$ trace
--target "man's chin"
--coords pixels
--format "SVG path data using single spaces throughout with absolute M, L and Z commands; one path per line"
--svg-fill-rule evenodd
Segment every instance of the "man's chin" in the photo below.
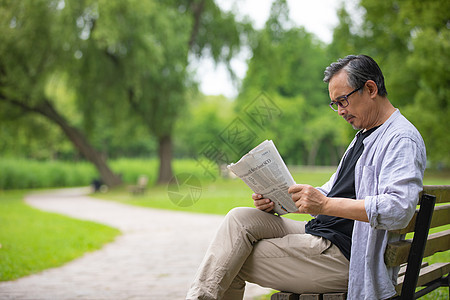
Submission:
M 361 127 L 355 125 L 354 123 L 355 117 L 351 115 L 347 115 L 347 116 L 342 117 L 352 126 L 354 130 L 359 130 L 363 128 L 359 128 Z
M 353 124 L 350 125 L 354 128 L 353 129 L 358 131 L 362 129 L 363 128 L 360 128 L 357 126 Z

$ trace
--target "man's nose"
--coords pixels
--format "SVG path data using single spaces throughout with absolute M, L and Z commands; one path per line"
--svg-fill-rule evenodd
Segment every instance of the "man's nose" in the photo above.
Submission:
M 338 113 L 341 117 L 342 116 L 345 114 L 346 110 L 346 108 L 344 108 L 338 105 Z

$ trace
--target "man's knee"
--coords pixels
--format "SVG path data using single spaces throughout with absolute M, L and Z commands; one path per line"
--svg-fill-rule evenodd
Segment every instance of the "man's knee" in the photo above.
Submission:
M 238 221 L 243 221 L 248 220 L 255 216 L 255 215 L 259 215 L 266 212 L 264 212 L 258 209 L 250 207 L 235 207 L 228 212 L 227 217 Z

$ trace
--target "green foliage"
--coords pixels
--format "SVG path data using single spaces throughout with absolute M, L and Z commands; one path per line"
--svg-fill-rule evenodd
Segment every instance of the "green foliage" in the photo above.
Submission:
M 91 92 L 88 87 L 100 82 L 102 87 L 106 89 L 112 84 L 119 90 L 111 89 L 108 99 L 113 104 L 130 102 L 136 114 L 143 118 L 144 124 L 157 136 L 163 136 L 171 133 L 173 121 L 179 110 L 183 108 L 186 77 L 186 71 L 189 35 L 191 26 L 187 15 L 180 15 L 175 8 L 153 1 L 149 2 L 137 1 L 125 1 L 115 2 L 101 1 L 98 6 L 98 15 L 91 16 L 96 25 L 91 30 L 91 35 L 87 43 L 92 51 L 87 53 L 87 59 L 81 60 L 87 75 L 92 74 L 92 80 L 83 79 L 79 83 L 83 91 Z M 92 109 L 91 99 L 100 99 L 95 94 L 85 98 L 88 102 L 83 106 L 88 110 Z M 101 71 L 106 66 L 113 71 L 109 75 Z M 103 64 L 92 64 L 99 59 L 105 60 Z M 100 101 L 98 107 L 104 107 L 104 101 Z
M 195 2 L 188 0 L 173 0 L 160 2 L 168 2 L 170 6 L 177 7 L 182 14 L 189 13 L 193 26 L 189 43 L 190 49 L 190 53 L 198 57 L 205 55 L 211 55 L 215 62 L 223 62 L 229 67 L 230 60 L 238 53 L 242 45 L 246 43 L 247 37 L 252 34 L 253 29 L 247 21 L 237 21 L 234 12 L 223 12 L 214 0 L 197 1 Z
M 407 106 L 407 113 L 411 120 L 416 124 L 423 135 L 427 146 L 427 150 L 431 159 L 436 162 L 442 162 L 448 165 L 450 164 L 450 159 L 447 153 L 450 144 L 445 128 L 442 124 L 448 124 L 450 120 L 450 100 L 448 96 L 450 92 L 450 88 L 449 84 L 450 80 L 450 28 L 441 28 L 437 31 L 430 27 L 416 31 L 413 40 L 414 52 L 408 57 L 407 64 L 410 69 L 415 69 L 420 75 L 413 101 L 413 103 Z
M 302 28 L 292 28 L 279 33 L 276 37 L 276 41 L 271 40 L 271 35 L 268 29 L 262 30 L 258 37 L 258 41 L 253 51 L 253 56 L 249 63 L 249 68 L 238 99 L 242 101 L 242 98 L 254 97 L 254 95 L 249 95 L 249 90 L 265 91 L 270 94 L 278 94 L 283 97 L 290 98 L 301 95 L 307 99 L 310 104 L 315 105 L 325 104 L 323 99 L 327 97 L 326 86 L 322 83 L 323 67 L 326 63 L 324 55 L 324 46 L 309 33 Z
M 91 222 L 77 220 L 55 214 L 42 212 L 29 207 L 22 202 L 25 192 L 10 191 L 6 192 L 0 191 L 0 222 L 2 226 L 0 233 L 0 281 L 12 280 L 50 268 L 59 266 L 75 258 L 82 256 L 85 252 L 97 250 L 104 244 L 111 241 L 118 235 L 119 231 L 106 226 Z
M 294 27 L 289 18 L 289 10 L 286 0 L 274 1 L 266 27 L 255 32 L 247 21 L 237 21 L 234 13 L 221 11 L 214 0 L 198 1 L 179 0 L 161 1 L 108 1 L 102 0 L 74 1 L 26 0 L 22 1 L 3 1 L 0 10 L 0 119 L 0 153 L 4 156 L 20 156 L 35 159 L 78 159 L 81 153 L 79 146 L 74 146 L 54 124 L 30 113 L 49 103 L 68 124 L 81 132 L 92 147 L 108 158 L 133 157 L 152 157 L 157 155 L 158 138 L 174 135 L 176 157 L 197 158 L 208 142 L 217 141 L 217 146 L 228 154 L 230 162 L 238 157 L 216 138 L 237 116 L 246 122 L 252 122 L 244 110 L 263 90 L 281 110 L 281 114 L 263 129 L 256 130 L 257 138 L 252 146 L 267 138 L 273 139 L 288 162 L 294 164 L 335 164 L 355 132 L 325 105 L 329 102 L 326 87 L 322 82 L 323 70 L 330 62 L 349 54 L 365 53 L 375 57 L 384 72 L 390 100 L 414 123 L 424 137 L 431 167 L 448 166 L 450 157 L 446 154 L 450 141 L 446 137 L 445 126 L 449 121 L 449 75 L 450 55 L 449 2 L 444 0 L 420 1 L 413 0 L 359 1 L 364 14 L 359 22 L 342 7 L 338 11 L 339 24 L 335 28 L 331 44 L 327 46 L 302 27 Z M 228 66 L 243 44 L 249 44 L 253 54 L 238 97 L 235 102 L 225 99 L 210 99 L 196 93 L 196 85 L 188 68 L 191 58 L 209 55 L 217 62 L 223 62 Z
M 337 126 L 343 122 L 326 106 L 329 103 L 326 86 L 322 81 L 324 68 L 328 63 L 326 57 L 326 47 L 313 34 L 309 33 L 302 27 L 298 28 L 292 27 L 288 17 L 288 8 L 285 1 L 275 1 L 272 7 L 271 14 L 264 29 L 259 32 L 253 47 L 253 55 L 249 63 L 249 68 L 237 100 L 237 110 L 242 111 L 261 91 L 265 91 L 271 100 L 280 110 L 280 115 L 264 126 L 264 131 L 261 136 L 273 139 L 280 152 L 288 163 L 295 164 L 322 165 L 337 164 L 340 156 L 349 140 L 346 134 L 346 126 Z
M 332 42 L 328 45 L 328 49 L 327 53 L 330 61 L 334 61 L 338 59 L 357 52 L 357 48 L 358 40 L 356 36 L 352 32 L 354 26 L 353 21 L 351 17 L 346 10 L 343 2 L 342 6 L 338 9 L 337 14 L 339 22 L 337 26 L 333 29 L 333 37 Z
M 94 179 L 100 178 L 93 166 L 86 162 L 43 161 L 32 160 L 26 159 L 0 158 L 0 190 L 43 188 L 62 187 L 85 186 L 90 185 Z M 140 175 L 146 175 L 149 179 L 149 185 L 155 184 L 157 180 L 155 171 L 159 166 L 158 158 L 148 159 L 128 159 L 122 158 L 109 161 L 113 170 L 122 177 L 124 183 L 131 184 L 135 184 Z M 207 174 L 197 161 L 192 159 L 181 159 L 174 162 L 174 169 L 176 173 L 187 172 L 194 175 L 200 179 L 210 181 L 215 178 L 220 176 L 218 170 L 214 169 L 214 178 Z
M 369 1 L 363 0 L 359 3 L 364 10 L 363 22 L 359 31 L 352 27 L 352 21 L 345 17 L 345 12 L 341 11 L 340 25 L 335 29 L 333 41 L 330 48 L 330 53 L 334 53 L 338 50 L 341 55 L 346 55 L 345 51 L 353 50 L 359 53 L 365 53 L 374 57 L 379 63 L 384 73 L 390 101 L 397 107 L 411 120 L 421 133 L 424 138 L 427 149 L 428 158 L 435 166 L 439 164 L 449 167 L 450 158 L 447 154 L 450 142 L 446 135 L 443 124 L 449 124 L 450 108 L 450 102 L 449 98 L 450 34 L 449 22 L 450 2 L 443 0 L 421 1 L 411 0 L 399 1 L 395 0 L 383 1 Z
M 69 141 L 65 140 L 62 133 L 46 119 L 38 115 L 22 114 L 15 115 L 13 113 L 0 120 L 0 134 L 2 138 L 0 140 L 0 152 L 3 157 L 15 157 L 22 156 L 34 159 L 63 158 L 71 158 L 75 156 L 74 148 Z M 23 124 L 17 127 L 17 123 Z
M 89 185 L 94 178 L 99 178 L 93 166 L 85 162 L 72 163 L 57 161 L 51 161 L 45 162 L 23 159 L 8 159 L 2 158 L 0 161 L 0 190 L 5 189 L 29 189 L 34 188 L 57 187 L 84 186 Z
M 236 21 L 233 12 L 225 13 L 211 0 L 195 3 L 191 1 L 141 1 L 131 0 L 115 2 L 101 0 L 73 1 L 28 0 L 24 1 L 5 1 L 0 10 L 0 40 L 0 107 L 0 115 L 8 116 L 10 112 L 38 112 L 60 126 L 80 153 L 97 166 L 102 177 L 108 177 L 108 181 L 115 183 L 96 151 L 114 157 L 125 155 L 141 156 L 143 152 L 155 152 L 157 142 L 170 140 L 175 122 L 185 107 L 187 90 L 195 89 L 191 73 L 187 71 L 189 55 L 212 55 L 215 61 L 229 63 L 245 39 L 245 32 L 252 32 L 248 23 Z M 22 124 L 31 133 L 34 128 L 30 121 Z M 41 132 L 45 135 L 57 135 L 51 128 Z M 156 142 L 150 141 L 150 134 L 157 138 Z M 160 165 L 170 166 L 170 162 L 165 161 Z M 72 150 L 73 157 L 79 155 Z M 50 154 L 56 156 L 53 148 Z M 170 160 L 171 154 L 164 156 Z M 14 125 L 19 124 L 16 117 Z
M 175 133 L 175 155 L 178 157 L 184 157 L 197 158 L 201 156 L 202 151 L 208 144 L 212 142 L 223 149 L 224 145 L 221 143 L 220 134 L 232 120 L 232 117 L 235 116 L 233 111 L 234 103 L 223 96 L 204 96 L 198 95 L 189 104 L 182 116 L 177 123 Z

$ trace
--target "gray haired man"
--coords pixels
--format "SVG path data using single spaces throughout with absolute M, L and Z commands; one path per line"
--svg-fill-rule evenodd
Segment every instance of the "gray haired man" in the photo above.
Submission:
M 235 208 L 228 213 L 206 253 L 188 293 L 187 299 L 242 299 L 246 281 L 279 290 L 301 293 L 314 292 L 348 291 L 348 299 L 387 299 L 395 295 L 395 285 L 398 269 L 385 267 L 383 256 L 386 242 L 398 240 L 402 237 L 387 231 L 405 227 L 413 216 L 418 200 L 418 194 L 421 189 L 426 160 L 425 146 L 419 132 L 388 100 L 382 72 L 374 59 L 364 55 L 350 55 L 326 67 L 324 81 L 329 85 L 330 107 L 355 128 L 358 132 L 346 151 L 336 171 L 323 186 L 315 188 L 305 184 L 296 184 L 288 188 L 299 212 L 316 216 L 310 222 L 295 221 L 271 214 L 273 203 L 262 195 L 252 194 L 255 208 Z

